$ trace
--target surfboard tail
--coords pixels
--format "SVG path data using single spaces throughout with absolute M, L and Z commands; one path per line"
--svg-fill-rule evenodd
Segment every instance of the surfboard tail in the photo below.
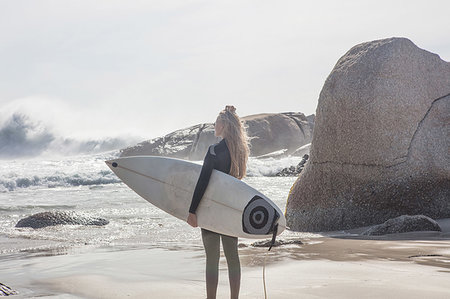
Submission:
M 242 214 L 242 223 L 243 231 L 248 234 L 259 235 L 268 235 L 273 234 L 278 222 L 282 216 L 279 211 L 275 208 L 264 198 L 256 194 L 248 203 L 244 210 Z

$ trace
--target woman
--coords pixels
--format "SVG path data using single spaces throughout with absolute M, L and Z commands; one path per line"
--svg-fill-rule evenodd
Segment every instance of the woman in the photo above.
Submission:
M 209 147 L 208 151 L 205 157 L 203 166 L 197 183 L 194 192 L 187 221 L 192 227 L 197 227 L 197 223 L 196 210 L 205 191 L 213 169 L 221 171 L 240 179 L 244 177 L 246 173 L 246 165 L 249 154 L 248 139 L 244 128 L 236 112 L 234 106 L 226 106 L 224 110 L 219 113 L 215 123 L 215 136 L 223 138 L 220 142 Z M 218 270 L 220 254 L 220 237 L 222 240 L 222 245 L 227 261 L 231 294 L 231 298 L 239 298 L 239 293 L 241 272 L 237 246 L 238 238 L 219 234 L 202 228 L 202 238 L 206 254 L 206 276 L 207 298 L 212 299 L 216 298 L 216 294 L 218 282 Z

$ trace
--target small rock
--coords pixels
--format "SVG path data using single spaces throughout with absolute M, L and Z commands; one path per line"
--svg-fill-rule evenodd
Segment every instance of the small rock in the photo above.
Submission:
M 273 246 L 274 247 L 276 247 L 284 245 L 289 245 L 293 244 L 302 245 L 303 243 L 299 240 L 276 240 Z M 252 243 L 251 246 L 256 247 L 270 247 L 271 243 L 271 240 L 262 240 L 264 241 L 260 241 Z
M 300 162 L 297 166 L 292 166 L 283 169 L 274 176 L 278 176 L 285 177 L 290 176 L 298 176 L 303 169 L 305 165 L 305 164 L 309 158 L 309 154 L 305 154 Z
M 364 235 L 372 236 L 389 234 L 410 232 L 417 231 L 442 231 L 438 223 L 432 219 L 426 216 L 422 215 L 417 215 L 411 216 L 407 215 L 403 215 L 398 217 L 388 220 L 382 224 L 372 227 L 366 231 L 361 234 Z
M 49 226 L 62 225 L 97 225 L 101 226 L 109 223 L 107 219 L 92 217 L 79 214 L 72 211 L 48 211 L 35 214 L 20 220 L 16 225 L 16 227 L 31 227 L 35 229 Z

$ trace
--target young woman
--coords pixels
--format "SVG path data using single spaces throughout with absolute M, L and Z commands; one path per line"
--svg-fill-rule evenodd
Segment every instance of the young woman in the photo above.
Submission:
M 221 171 L 240 179 L 244 177 L 246 173 L 246 164 L 248 159 L 249 153 L 248 141 L 246 133 L 240 119 L 236 113 L 234 106 L 226 106 L 224 110 L 219 113 L 215 123 L 215 136 L 223 138 L 220 142 L 209 147 L 208 151 L 205 157 L 203 166 L 197 183 L 194 192 L 187 221 L 192 227 L 197 227 L 197 223 L 196 210 L 209 182 L 210 177 L 213 169 Z M 241 272 L 237 246 L 238 238 L 219 234 L 202 228 L 202 238 L 206 254 L 206 278 L 207 298 L 212 299 L 216 298 L 216 294 L 218 282 L 218 270 L 220 254 L 220 237 L 222 240 L 222 245 L 227 261 L 231 294 L 232 299 L 239 297 L 240 282 Z

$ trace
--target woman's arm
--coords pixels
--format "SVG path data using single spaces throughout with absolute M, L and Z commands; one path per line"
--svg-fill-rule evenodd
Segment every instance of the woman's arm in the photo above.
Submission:
M 189 210 L 190 213 L 195 214 L 199 204 L 204 194 L 210 179 L 211 174 L 214 167 L 214 161 L 215 157 L 212 153 L 211 149 L 209 149 L 207 154 L 205 157 L 203 165 L 200 174 L 199 178 L 196 185 L 191 203 Z

